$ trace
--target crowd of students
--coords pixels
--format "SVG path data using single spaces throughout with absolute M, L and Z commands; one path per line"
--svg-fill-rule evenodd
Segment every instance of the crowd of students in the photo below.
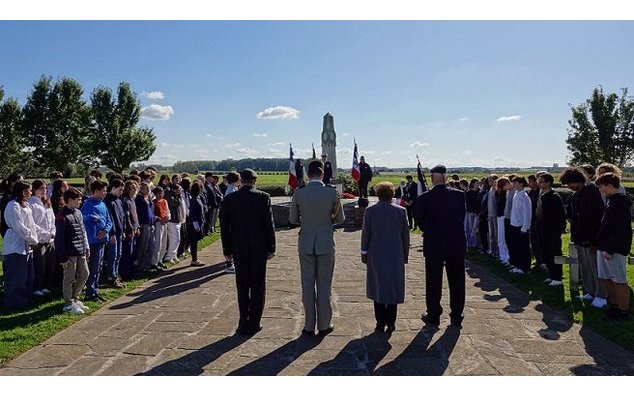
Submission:
M 499 177 L 493 173 L 484 179 L 460 180 L 457 176 L 449 182 L 450 186 L 464 190 L 467 212 L 464 223 L 468 247 L 477 248 L 497 258 L 512 273 L 519 275 L 527 274 L 531 270 L 532 258 L 535 257 L 534 268 L 548 272 L 545 282 L 551 287 L 563 287 L 563 265 L 555 263 L 555 257 L 562 255 L 562 235 L 570 223 L 571 242 L 579 263 L 583 294 L 574 297 L 586 300 L 595 308 L 605 308 L 607 319 L 627 319 L 629 315 L 629 288 L 627 278 L 627 266 L 632 241 L 631 210 L 632 201 L 628 197 L 621 182 L 621 170 L 613 164 L 603 163 L 596 168 L 588 165 L 567 168 L 558 180 L 573 191 L 566 203 L 553 188 L 554 177 L 546 172 L 539 172 L 526 178 L 518 175 L 507 175 Z
M 128 176 L 110 172 L 103 181 L 101 171 L 95 169 L 86 177 L 83 190 L 69 186 L 60 172 L 52 172 L 49 184 L 39 179 L 27 184 L 17 172 L 2 180 L 0 206 L 4 284 L 4 308 L 11 310 L 29 307 L 34 297 L 43 297 L 60 288 L 64 299 L 63 311 L 79 315 L 89 309 L 80 299 L 80 291 L 85 290 L 84 301 L 107 301 L 99 292 L 101 274 L 104 270 L 103 282 L 114 288 L 126 288 L 124 281 L 151 271 L 161 271 L 181 259 L 188 250 L 192 255 L 192 266 L 204 266 L 198 258 L 198 241 L 215 231 L 219 211 L 224 195 L 236 191 L 240 182 L 238 173 L 230 172 L 220 184 L 219 177 L 210 172 L 190 179 L 189 174 L 161 175 L 157 187 L 153 182 L 157 174 L 155 168 L 149 167 L 142 172 L 132 170 Z M 233 263 L 228 259 L 224 272 L 235 273 Z

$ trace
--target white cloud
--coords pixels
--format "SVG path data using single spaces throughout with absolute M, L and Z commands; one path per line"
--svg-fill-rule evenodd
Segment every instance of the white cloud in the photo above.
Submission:
M 270 154 L 279 155 L 282 153 L 281 150 L 275 149 L 269 149 L 268 151 Z
M 154 100 L 163 100 L 165 97 L 163 92 L 159 91 L 152 91 L 150 92 L 143 92 L 142 95 L 149 99 Z
M 265 133 L 254 133 L 253 136 L 256 137 L 266 137 L 269 136 Z
M 426 147 L 431 145 L 429 144 L 424 142 L 422 143 L 418 141 L 413 142 L 415 143 L 410 144 L 410 147 Z
M 496 121 L 498 122 L 502 122 L 517 121 L 521 119 L 523 117 L 520 115 L 514 115 L 510 116 L 503 116 L 497 119 Z
M 171 106 L 164 106 L 157 104 L 152 104 L 148 107 L 141 108 L 141 113 L 143 117 L 151 119 L 160 120 L 169 120 L 170 116 L 175 113 Z
M 275 107 L 267 108 L 261 112 L 257 113 L 257 118 L 262 119 L 298 119 L 300 111 L 295 109 L 291 107 L 283 106 L 277 106 Z
M 279 146 L 284 145 L 287 143 L 285 142 L 278 142 L 270 144 L 272 146 Z
M 392 153 L 392 151 L 388 151 L 390 150 L 386 151 L 385 151 L 380 154 L 382 155 L 387 155 Z
M 496 157 L 493 159 L 494 163 L 501 163 L 506 161 L 506 159 L 502 157 Z
M 343 133 L 342 136 L 348 136 L 351 134 L 347 133 Z
M 233 148 L 238 147 L 242 144 L 238 143 L 233 143 L 231 144 L 227 144 L 223 146 L 226 148 Z
M 337 149 L 337 153 L 340 154 L 338 153 L 348 154 L 352 154 L 353 152 L 353 150 L 349 148 L 344 148 L 340 149 Z
M 459 122 L 465 122 L 469 121 L 469 118 L 467 117 L 463 117 L 459 119 Z
M 235 151 L 239 154 L 240 154 L 244 155 L 248 157 L 256 156 L 259 152 L 259 151 L 254 149 L 248 148 L 240 148 Z

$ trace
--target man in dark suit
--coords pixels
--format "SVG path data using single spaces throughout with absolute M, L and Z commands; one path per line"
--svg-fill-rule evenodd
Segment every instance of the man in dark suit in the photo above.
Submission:
M 464 222 L 466 211 L 465 196 L 463 191 L 446 187 L 446 166 L 438 165 L 430 170 L 433 186 L 432 188 L 416 198 L 414 211 L 417 223 L 423 232 L 424 240 L 423 250 L 425 261 L 426 283 L 426 300 L 427 312 L 421 318 L 427 325 L 438 326 L 443 309 L 440 304 L 442 288 L 442 271 L 445 266 L 450 291 L 451 325 L 461 327 L 465 300 L 465 270 L 464 261 L 466 253 L 466 238 L 464 230 Z
M 242 187 L 234 193 L 228 195 L 223 202 L 220 215 L 221 233 L 223 252 L 227 259 L 233 258 L 236 272 L 236 281 L 240 318 L 237 332 L 246 335 L 253 335 L 262 329 L 260 322 L 265 302 L 265 280 L 267 260 L 273 259 L 276 247 L 275 242 L 274 225 L 269 194 L 255 189 L 257 174 L 252 170 L 247 168 L 240 173 L 242 181 Z
M 326 159 L 329 157 L 325 153 L 320 157 L 322 157 L 322 161 L 324 170 L 323 183 L 326 184 L 330 184 L 333 174 L 332 163 Z
M 407 174 L 406 178 L 407 182 L 406 185 L 407 197 L 403 199 L 405 199 L 408 204 L 405 207 L 407 211 L 408 224 L 410 229 L 415 229 L 416 227 L 413 221 L 413 205 L 417 197 L 418 191 L 418 185 L 413 179 L 412 175 Z
M 359 188 L 359 198 L 368 198 L 368 184 L 372 179 L 372 170 L 369 164 L 365 162 L 365 157 L 361 155 L 359 163 L 360 178 L 358 182 Z

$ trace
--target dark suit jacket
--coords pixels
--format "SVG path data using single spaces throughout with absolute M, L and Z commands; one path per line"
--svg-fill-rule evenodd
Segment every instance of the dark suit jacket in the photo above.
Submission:
M 406 185 L 408 190 L 408 196 L 407 198 L 408 202 L 412 202 L 417 198 L 418 192 L 418 184 L 414 181 L 413 181 L 408 184 L 410 185 Z
M 464 221 L 466 210 L 464 192 L 456 189 L 450 188 L 443 184 L 439 184 L 417 197 L 415 201 L 414 212 L 417 224 L 423 232 L 424 236 L 423 252 L 425 257 L 453 257 L 466 255 L 466 238 L 464 230 Z
M 270 196 L 266 193 L 248 186 L 242 186 L 239 190 L 226 196 L 221 207 L 220 214 L 221 237 L 224 255 L 231 255 L 243 259 L 266 259 L 269 253 L 275 253 L 275 242 L 274 223 L 272 213 Z
M 333 172 L 332 165 L 330 161 L 326 161 L 324 164 L 324 174 L 323 181 L 325 184 L 329 184 L 331 179 L 333 175 Z

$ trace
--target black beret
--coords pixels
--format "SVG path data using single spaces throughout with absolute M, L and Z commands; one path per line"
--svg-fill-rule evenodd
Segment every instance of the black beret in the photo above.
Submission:
M 246 181 L 253 180 L 257 179 L 258 176 L 256 172 L 248 167 L 240 172 L 240 175 L 241 179 Z
M 447 173 L 447 168 L 443 165 L 437 165 L 430 169 L 430 173 Z

